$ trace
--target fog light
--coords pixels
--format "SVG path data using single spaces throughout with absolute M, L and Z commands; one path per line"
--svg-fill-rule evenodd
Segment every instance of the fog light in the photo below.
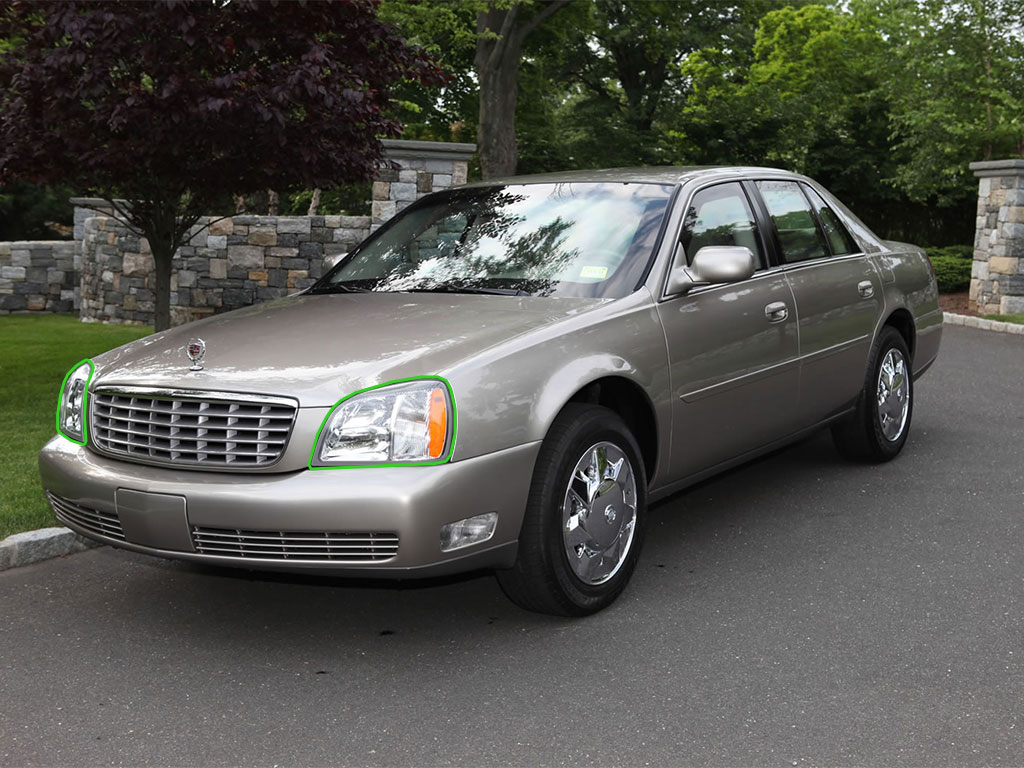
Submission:
M 488 540 L 493 535 L 498 515 L 495 511 L 475 516 L 445 525 L 441 528 L 440 537 L 440 546 L 442 551 L 450 551 Z

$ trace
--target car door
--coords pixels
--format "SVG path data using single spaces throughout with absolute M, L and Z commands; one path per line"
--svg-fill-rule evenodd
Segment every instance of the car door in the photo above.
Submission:
M 693 475 L 769 443 L 790 432 L 798 403 L 798 352 L 797 323 L 793 295 L 783 272 L 767 269 L 764 244 L 749 198 L 739 182 L 731 182 L 706 187 L 695 192 L 687 204 L 676 267 L 680 258 L 690 264 L 698 249 L 710 245 L 742 245 L 752 250 L 759 268 L 752 277 L 741 282 L 692 288 L 686 295 L 667 297 L 657 305 L 667 342 L 673 395 L 672 442 L 669 471 L 674 480 Z
M 858 395 L 862 387 L 874 331 L 882 308 L 882 281 L 871 260 L 864 254 L 823 198 L 810 185 L 792 180 L 762 180 L 755 183 L 772 226 L 778 258 L 795 297 L 800 339 L 800 426 L 814 424 L 846 408 Z

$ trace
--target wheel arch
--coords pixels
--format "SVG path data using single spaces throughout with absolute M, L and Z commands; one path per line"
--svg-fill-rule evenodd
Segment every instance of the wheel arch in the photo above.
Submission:
M 916 347 L 916 327 L 911 313 L 906 308 L 898 308 L 888 315 L 882 327 L 890 326 L 896 329 L 904 339 L 910 354 L 911 362 L 914 360 Z
M 634 381 L 620 376 L 605 376 L 590 382 L 580 388 L 567 400 L 565 405 L 572 403 L 586 403 L 599 405 L 615 412 L 627 425 L 639 445 L 649 486 L 655 476 L 659 457 L 657 420 L 654 406 L 644 389 Z

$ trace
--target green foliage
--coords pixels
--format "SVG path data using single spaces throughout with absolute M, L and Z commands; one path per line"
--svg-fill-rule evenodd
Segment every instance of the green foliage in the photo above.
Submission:
M 886 105 L 878 90 L 874 58 L 883 41 L 849 14 L 820 5 L 798 8 L 788 7 L 767 13 L 760 21 L 753 47 L 753 60 L 745 67 L 736 67 L 733 60 L 714 50 L 701 51 L 683 66 L 693 83 L 693 93 L 676 129 L 682 150 L 699 162 L 737 162 L 781 167 L 812 175 L 863 214 L 866 203 L 877 204 L 879 194 L 891 200 L 897 196 L 881 182 L 888 165 Z
M 317 215 L 370 215 L 370 203 L 372 192 L 371 183 L 349 184 L 322 190 Z M 281 196 L 280 215 L 299 216 L 307 215 L 313 193 L 312 190 L 302 190 Z
M 403 139 L 474 142 L 478 108 L 476 76 L 472 73 L 477 36 L 476 26 L 477 14 L 487 6 L 484 0 L 448 0 L 444 2 L 422 2 L 418 0 L 383 0 L 380 9 L 380 20 L 396 26 L 410 43 L 423 49 L 440 67 L 447 80 L 437 88 L 425 89 L 414 82 L 395 86 L 393 107 L 398 119 L 404 124 Z
M 858 0 L 850 5 L 855 16 L 881 32 L 886 43 L 876 58 L 890 106 L 892 148 L 898 161 L 891 181 L 912 200 L 934 199 L 942 206 L 974 193 L 976 181 L 968 169 L 969 161 L 1024 155 L 1024 37 L 1021 33 L 1024 0 Z
M 0 428 L 0 533 L 0 540 L 12 533 L 57 525 L 44 499 L 37 468 L 38 452 L 55 432 L 55 411 L 60 385 L 67 371 L 84 357 L 93 357 L 112 348 L 147 335 L 153 329 L 136 326 L 86 324 L 68 316 L 53 315 L 33 316 L 12 315 L 0 317 Z
M 958 259 L 972 261 L 974 252 L 973 246 L 967 245 L 953 245 L 942 247 L 930 247 L 926 248 L 928 255 L 933 259 L 938 257 L 941 258 Z
M 973 249 L 969 246 L 949 246 L 942 248 L 929 248 L 927 252 L 935 272 L 939 292 L 944 294 L 961 292 L 969 289 L 973 262 Z
M 52 240 L 70 237 L 50 227 L 47 223 L 70 226 L 73 218 L 73 207 L 68 200 L 74 193 L 71 187 L 59 185 L 55 186 L 45 186 L 26 181 L 16 181 L 0 189 L 0 241 L 21 240 Z

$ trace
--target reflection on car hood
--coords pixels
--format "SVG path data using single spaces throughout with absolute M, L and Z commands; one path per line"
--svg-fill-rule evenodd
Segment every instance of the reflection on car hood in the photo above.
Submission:
M 97 357 L 96 385 L 145 386 L 296 396 L 303 407 L 327 406 L 353 391 L 394 379 L 442 373 L 454 364 L 523 333 L 604 303 L 598 300 L 478 295 L 373 293 L 292 296 L 210 318 L 156 334 Z M 193 337 L 204 340 L 206 348 L 202 371 L 191 371 L 185 347 Z

